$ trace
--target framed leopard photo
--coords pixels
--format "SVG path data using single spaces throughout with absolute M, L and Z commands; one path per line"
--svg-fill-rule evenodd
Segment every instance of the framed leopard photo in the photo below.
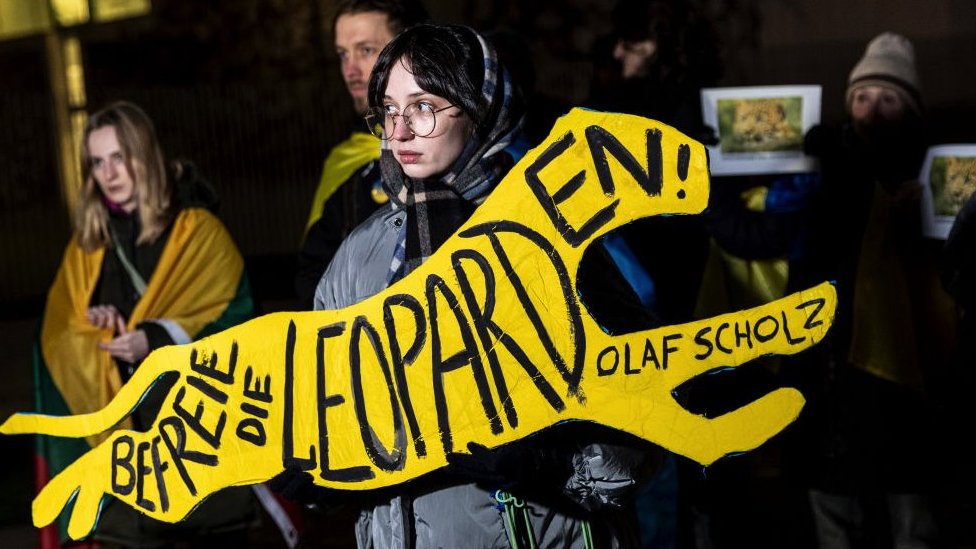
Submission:
M 919 178 L 922 188 L 922 217 L 924 234 L 930 238 L 946 239 L 958 212 L 976 190 L 976 144 L 952 144 L 933 146 L 928 149 Z
M 764 86 L 759 87 L 708 88 L 701 90 L 703 121 L 716 131 L 718 143 L 709 147 L 710 168 L 712 175 L 735 175 L 802 172 L 816 168 L 813 159 L 803 154 L 803 139 L 807 130 L 820 121 L 821 86 Z

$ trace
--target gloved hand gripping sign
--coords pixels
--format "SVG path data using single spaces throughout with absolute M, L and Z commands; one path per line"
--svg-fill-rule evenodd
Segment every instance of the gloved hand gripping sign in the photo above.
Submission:
M 119 429 L 53 479 L 34 501 L 34 524 L 50 524 L 70 499 L 75 499 L 68 533 L 78 539 L 92 531 L 103 495 L 110 494 L 160 521 L 179 521 L 207 496 L 226 486 L 259 483 L 296 464 L 312 474 L 317 484 L 335 489 L 362 490 L 398 484 L 445 466 L 450 453 L 466 451 L 469 441 L 493 448 L 568 420 L 587 420 L 625 431 L 706 465 L 727 454 L 754 449 L 796 419 L 805 399 L 795 389 L 781 388 L 724 415 L 710 419 L 686 411 L 673 397 L 675 387 L 715 368 L 738 366 L 763 355 L 796 353 L 821 341 L 832 323 L 837 296 L 828 282 L 756 308 L 694 322 L 615 336 L 604 333 L 579 301 L 575 274 L 586 247 L 601 235 L 634 219 L 651 215 L 700 213 L 707 206 L 709 182 L 705 147 L 664 124 L 633 116 L 575 110 L 559 120 L 548 139 L 519 162 L 468 222 L 419 268 L 378 295 L 341 310 L 267 315 L 191 344 L 161 348 L 152 354 L 108 406 L 97 413 L 65 417 L 16 414 L 5 422 L 1 432 L 83 437 L 110 430 L 131 412 L 151 385 L 166 372 L 178 376 L 154 425 L 145 433 Z

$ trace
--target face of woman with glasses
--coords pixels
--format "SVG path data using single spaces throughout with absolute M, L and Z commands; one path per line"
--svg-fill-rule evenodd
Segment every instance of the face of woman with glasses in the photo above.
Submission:
M 460 108 L 453 106 L 449 100 L 422 90 L 409 70 L 409 62 L 402 59 L 392 65 L 382 106 L 385 114 L 382 120 L 385 130 L 384 138 L 389 140 L 391 150 L 407 176 L 416 179 L 428 178 L 445 172 L 459 156 L 473 133 L 473 122 Z

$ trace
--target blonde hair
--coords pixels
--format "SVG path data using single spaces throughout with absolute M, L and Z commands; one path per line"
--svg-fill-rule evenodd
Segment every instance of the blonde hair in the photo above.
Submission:
M 75 217 L 75 234 L 80 247 L 89 252 L 101 247 L 109 247 L 111 243 L 108 227 L 108 209 L 102 192 L 92 173 L 92 160 L 88 145 L 90 134 L 96 130 L 110 126 L 114 128 L 129 176 L 133 181 L 141 227 L 136 244 L 151 243 L 162 233 L 172 219 L 173 195 L 171 183 L 166 170 L 165 159 L 155 134 L 153 123 L 141 108 L 131 103 L 120 101 L 111 104 L 90 116 L 86 124 L 81 149 L 81 165 L 83 182 Z

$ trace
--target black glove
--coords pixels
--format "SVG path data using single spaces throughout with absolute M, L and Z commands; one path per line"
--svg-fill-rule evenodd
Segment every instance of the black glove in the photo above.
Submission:
M 285 498 L 302 505 L 324 507 L 331 502 L 336 502 L 331 490 L 315 485 L 312 475 L 296 466 L 290 466 L 267 482 L 268 487 Z
M 548 449 L 530 443 L 520 442 L 511 443 L 492 449 L 471 441 L 468 445 L 469 454 L 453 453 L 447 455 L 448 464 L 447 472 L 470 480 L 486 488 L 508 491 L 522 490 L 528 488 L 552 488 L 558 486 L 568 478 L 570 470 L 569 457 L 555 449 Z

